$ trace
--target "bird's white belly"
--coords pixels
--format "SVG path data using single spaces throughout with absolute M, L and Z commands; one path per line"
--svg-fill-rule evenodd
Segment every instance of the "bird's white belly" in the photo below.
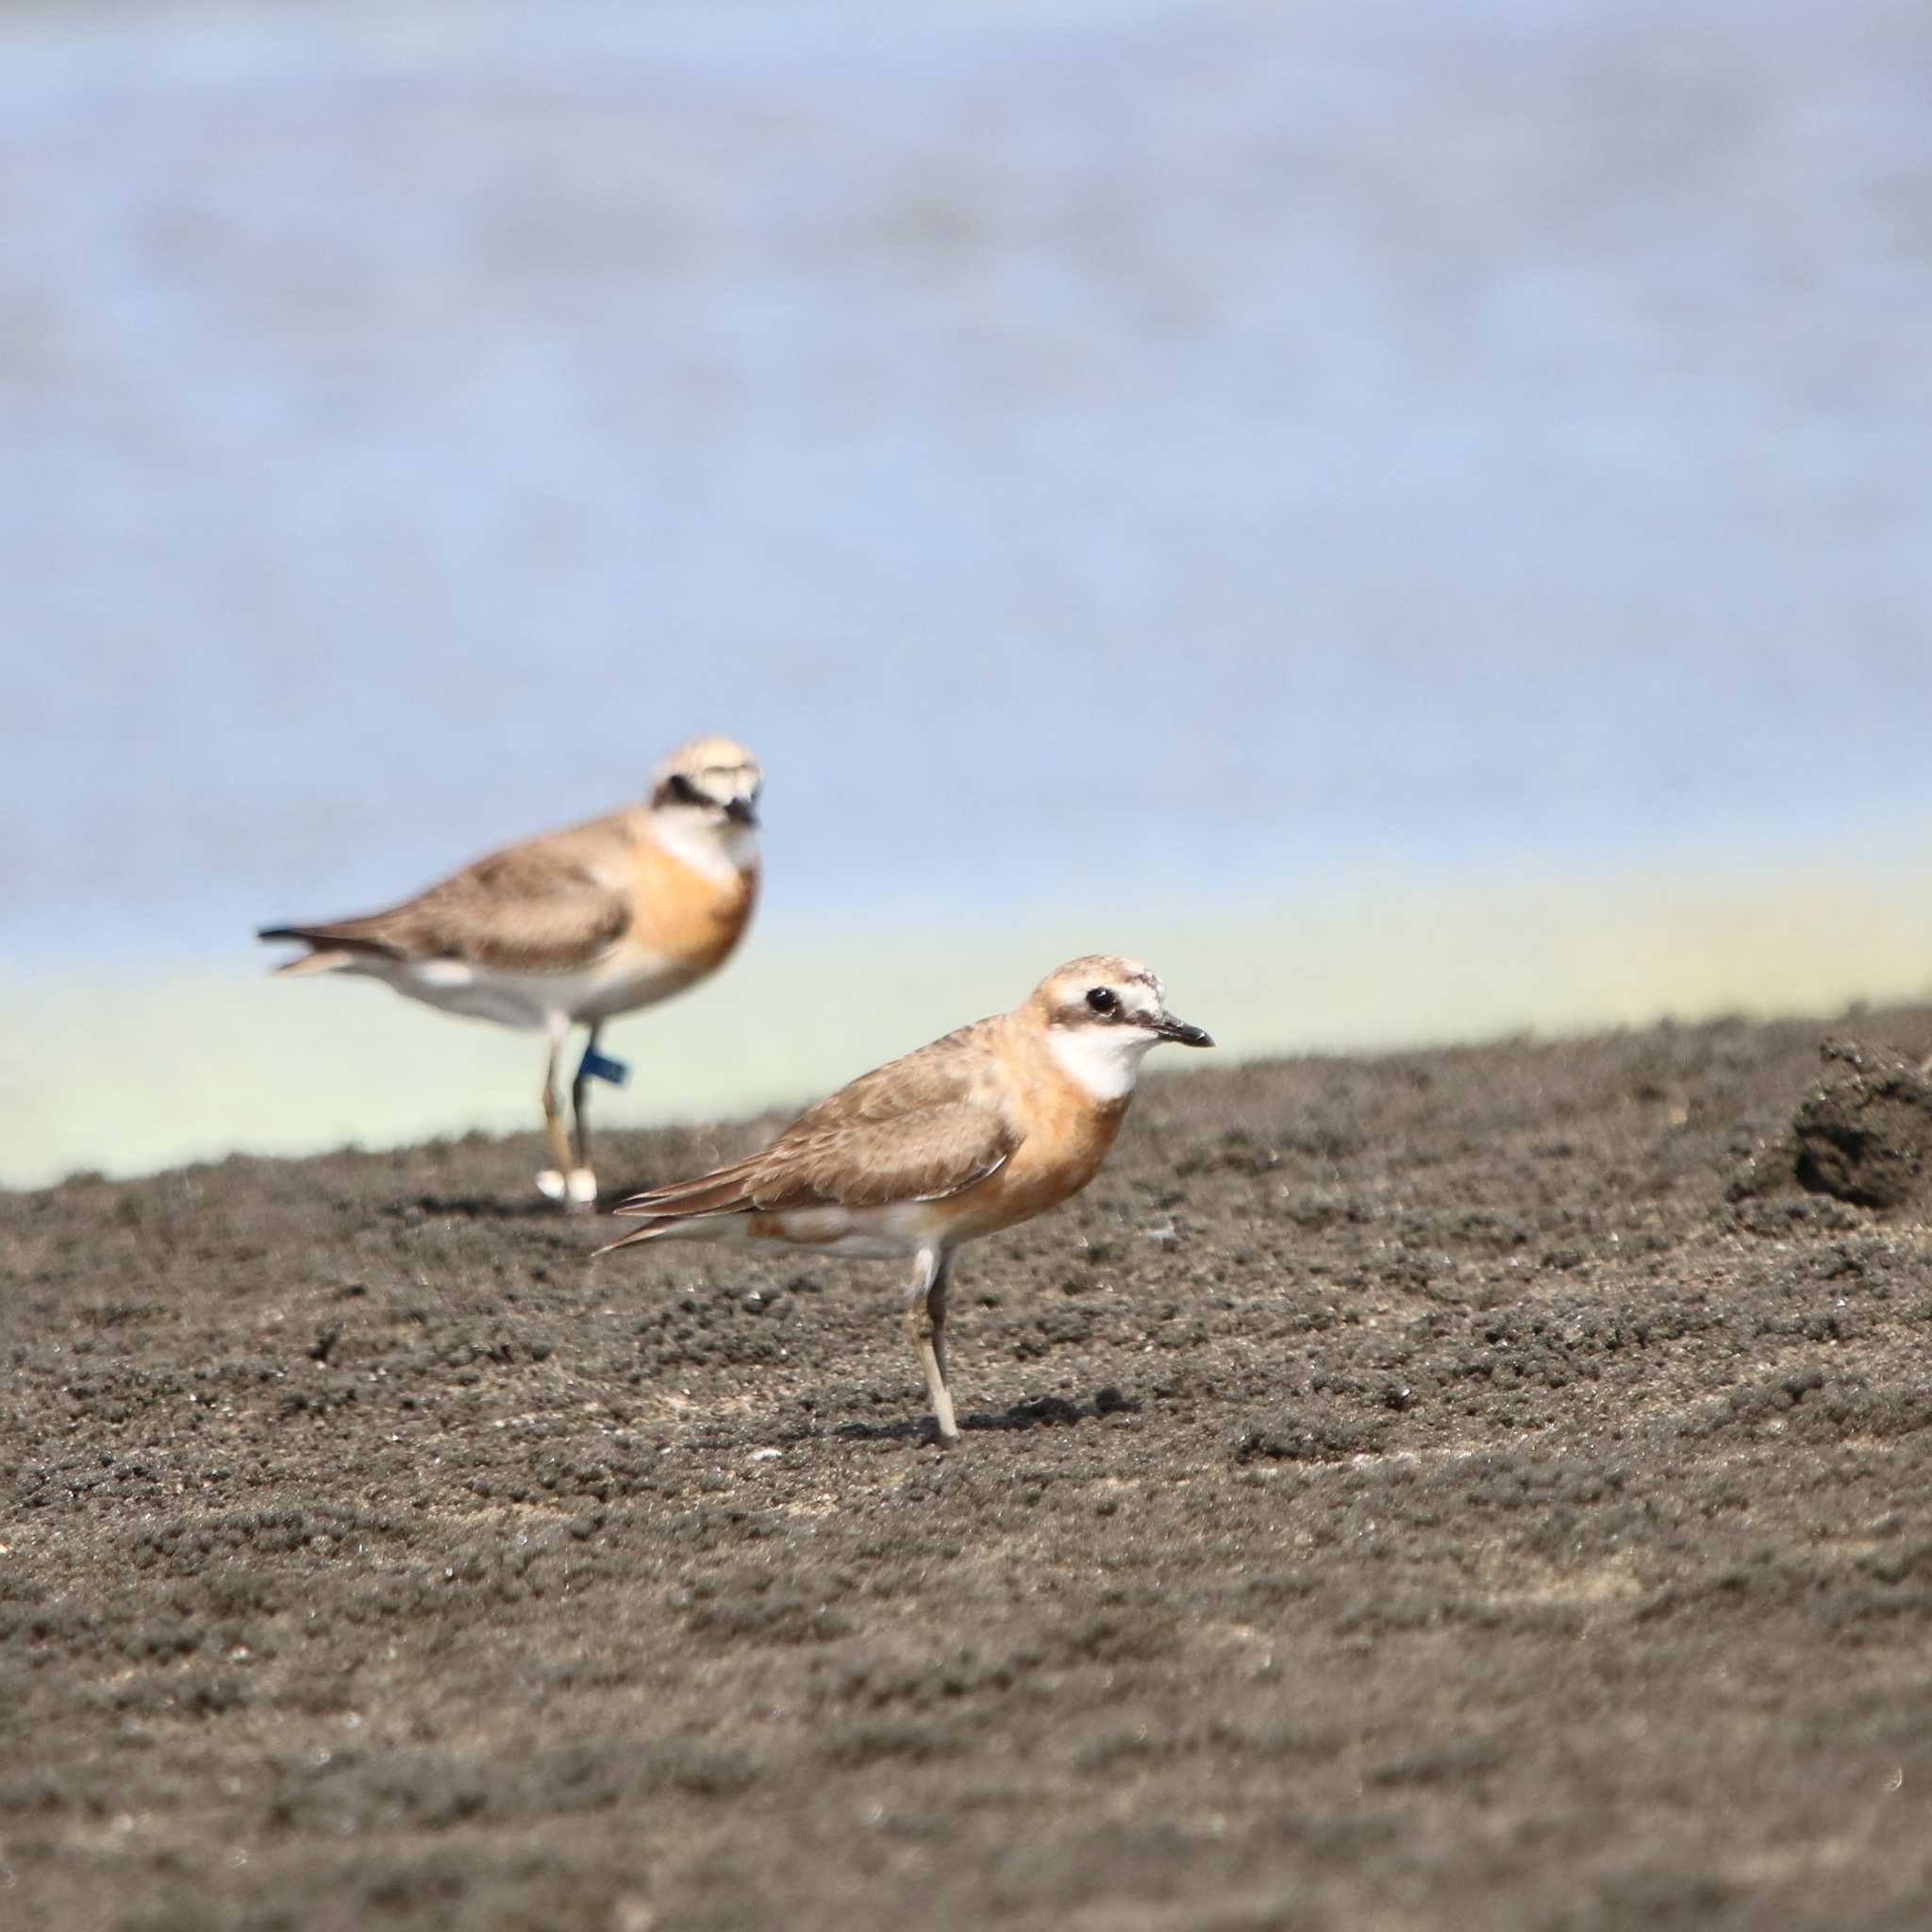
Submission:
M 356 960 L 352 969 L 380 978 L 405 995 L 444 1010 L 525 1030 L 547 1030 L 573 1023 L 601 1020 L 659 1000 L 688 985 L 692 975 L 676 962 L 628 953 L 569 973 L 511 972 L 454 959 L 402 961 L 380 959 Z

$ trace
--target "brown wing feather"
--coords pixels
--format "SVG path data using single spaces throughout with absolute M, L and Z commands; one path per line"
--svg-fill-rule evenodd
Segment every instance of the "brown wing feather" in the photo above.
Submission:
M 997 1169 L 1020 1143 L 998 1080 L 997 1061 L 983 1050 L 984 1029 L 997 1023 L 980 1022 L 863 1075 L 808 1110 L 764 1150 L 705 1175 L 646 1191 L 620 1204 L 617 1214 L 652 1217 L 786 1209 L 827 1204 L 857 1208 L 940 1198 L 958 1192 Z
M 623 814 L 491 854 L 401 905 L 363 917 L 319 924 L 268 928 L 262 938 L 298 938 L 312 944 L 344 946 L 400 958 L 455 958 L 504 971 L 565 971 L 590 962 L 621 939 L 633 921 L 631 895 L 608 883 L 596 862 L 601 857 L 621 863 L 625 854 Z

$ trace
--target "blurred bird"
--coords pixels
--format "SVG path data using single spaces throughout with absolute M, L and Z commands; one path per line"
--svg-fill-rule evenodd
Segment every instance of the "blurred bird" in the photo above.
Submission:
M 1067 1199 L 1091 1180 L 1116 1138 L 1146 1051 L 1162 1041 L 1211 1047 L 1210 1036 L 1167 1012 L 1162 981 L 1143 964 L 1115 956 L 1087 956 L 1058 968 L 1012 1012 L 974 1023 L 861 1076 L 806 1112 L 764 1150 L 697 1178 L 653 1189 L 624 1201 L 614 1211 L 648 1224 L 598 1252 L 674 1237 L 755 1247 L 768 1242 L 855 1258 L 909 1258 L 916 1264 L 905 1319 L 923 1367 L 940 1440 L 950 1444 L 958 1434 L 946 1375 L 945 1295 L 952 1253 L 963 1242 L 1030 1219 Z
M 545 1195 L 581 1208 L 596 1197 L 585 1108 L 587 1084 L 592 1076 L 622 1082 L 627 1069 L 598 1052 L 601 1026 L 616 1015 L 657 1003 L 713 973 L 732 951 L 749 921 L 758 880 L 756 829 L 761 774 L 751 754 L 730 740 L 710 737 L 682 745 L 657 769 L 648 801 L 492 852 L 402 905 L 355 919 L 261 928 L 259 939 L 299 941 L 311 950 L 277 969 L 282 974 L 344 973 L 378 978 L 408 996 L 450 1011 L 546 1034 L 548 1044 L 541 1102 L 553 1165 L 536 1177 Z M 574 1023 L 589 1025 L 588 1042 L 572 1088 L 575 1148 L 565 1129 L 557 1093 L 558 1057 Z

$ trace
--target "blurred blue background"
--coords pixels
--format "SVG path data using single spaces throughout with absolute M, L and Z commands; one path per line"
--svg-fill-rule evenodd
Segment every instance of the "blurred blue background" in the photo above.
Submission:
M 388 901 L 491 845 L 625 800 L 667 745 L 699 729 L 742 737 L 768 767 L 767 901 L 741 962 L 681 1007 L 625 1023 L 636 1120 L 792 1097 L 1016 995 L 1064 951 L 1136 949 L 1238 1050 L 1420 1039 L 1916 993 L 1932 981 L 1926 724 L 1932 692 L 1932 16 L 1916 4 L 1436 0 L 1315 8 L 1069 0 L 1069 5 L 291 5 L 231 10 L 53 7 L 0 14 L 0 876 L 8 1012 L 0 1182 L 217 1152 L 528 1122 L 534 1050 L 356 986 L 265 986 L 250 927 Z

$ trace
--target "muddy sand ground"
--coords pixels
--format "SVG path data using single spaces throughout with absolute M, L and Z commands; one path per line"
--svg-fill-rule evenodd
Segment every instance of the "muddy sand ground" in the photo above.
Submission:
M 663 1248 L 590 1263 L 595 1228 L 526 1205 L 535 1140 L 213 1166 L 0 1197 L 0 1923 L 12 1929 L 1056 1927 L 1284 1929 L 1932 1926 L 1932 1092 L 1886 1050 L 1932 1046 L 1929 1011 L 1152 1076 L 1109 1170 L 1069 1209 L 969 1252 L 954 1288 L 962 1448 L 930 1447 L 891 1270 Z M 606 1177 L 642 1183 L 744 1147 L 770 1122 L 608 1139 Z

